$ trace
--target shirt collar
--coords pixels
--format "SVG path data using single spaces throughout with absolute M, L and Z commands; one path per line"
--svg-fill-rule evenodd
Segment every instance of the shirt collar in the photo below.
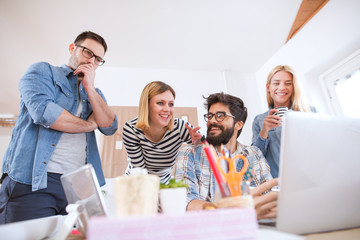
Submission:
M 238 154 L 243 155 L 244 155 L 244 149 L 247 148 L 243 145 L 239 143 L 241 142 L 238 141 L 236 142 L 237 146 L 235 152 L 229 155 L 231 156 L 240 155 Z M 222 153 L 217 150 L 217 148 L 215 148 L 215 150 L 218 156 L 222 156 Z
M 62 69 L 66 77 L 67 76 L 71 73 L 72 75 L 74 71 L 75 70 L 73 70 L 65 64 L 63 64 L 62 66 L 61 64 L 61 69 Z

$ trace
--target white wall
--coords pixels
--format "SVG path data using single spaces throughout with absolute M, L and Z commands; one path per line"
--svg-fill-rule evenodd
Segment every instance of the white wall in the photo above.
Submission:
M 11 135 L 12 128 L 8 127 L 1 127 L 0 125 L 0 171 L 1 173 L 2 164 L 4 155 L 9 144 Z
M 242 132 L 239 138 L 239 140 L 242 144 L 251 145 L 252 131 L 252 123 L 255 116 L 259 113 L 260 109 L 259 93 L 259 89 L 257 88 L 255 74 L 244 73 L 237 71 L 226 71 L 226 82 L 229 95 L 230 94 L 238 97 L 242 99 L 248 111 L 248 116 L 246 121 Z
M 360 16 L 359 12 L 360 8 L 360 1 L 356 0 L 333 0 L 328 2 L 322 10 L 299 32 L 270 59 L 256 74 L 256 79 L 258 87 L 261 92 L 261 96 L 262 112 L 267 108 L 264 89 L 268 72 L 277 65 L 284 64 L 291 66 L 297 73 L 307 94 L 310 104 L 314 106 L 321 112 L 330 114 L 331 112 L 327 103 L 328 100 L 320 80 L 320 75 L 345 58 L 360 48 L 360 32 L 359 30 Z

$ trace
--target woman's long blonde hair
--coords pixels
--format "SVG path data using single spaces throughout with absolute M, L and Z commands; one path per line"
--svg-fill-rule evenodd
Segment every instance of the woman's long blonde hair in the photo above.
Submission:
M 277 72 L 282 71 L 288 72 L 288 73 L 292 75 L 293 91 L 293 92 L 290 99 L 292 108 L 294 111 L 309 112 L 311 111 L 310 108 L 301 92 L 301 87 L 299 81 L 296 76 L 294 70 L 290 67 L 286 65 L 279 65 L 277 66 L 271 70 L 268 76 L 266 86 L 269 86 L 272 78 Z M 267 91 L 267 99 L 268 105 L 271 109 L 272 108 L 274 107 L 274 102 L 270 95 L 269 91 Z
M 176 95 L 175 92 L 172 87 L 165 83 L 160 81 L 153 81 L 146 85 L 143 90 L 140 98 L 139 105 L 139 111 L 138 118 L 136 126 L 138 128 L 146 131 L 150 128 L 149 121 L 149 105 L 150 99 L 156 95 L 157 95 L 169 90 L 171 92 L 175 100 Z M 166 130 L 172 130 L 174 126 L 174 117 L 172 117 L 169 123 L 166 128 Z

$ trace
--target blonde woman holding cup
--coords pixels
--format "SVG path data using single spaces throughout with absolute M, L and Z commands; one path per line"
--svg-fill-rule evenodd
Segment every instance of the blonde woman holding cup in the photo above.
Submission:
M 263 153 L 270 167 L 271 173 L 274 178 L 278 178 L 281 131 L 282 117 L 287 110 L 310 112 L 311 108 L 306 104 L 299 85 L 299 81 L 297 78 L 293 69 L 286 65 L 278 65 L 269 72 L 266 85 L 267 95 L 267 99 L 269 110 L 264 113 L 257 115 L 254 120 L 252 128 L 253 134 L 252 141 L 252 145 L 257 146 Z

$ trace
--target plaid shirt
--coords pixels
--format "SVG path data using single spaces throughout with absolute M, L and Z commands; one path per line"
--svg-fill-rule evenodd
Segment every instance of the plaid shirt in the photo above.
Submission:
M 192 200 L 196 199 L 215 202 L 215 179 L 204 151 L 201 145 L 186 145 L 181 148 L 178 154 L 175 175 L 175 179 L 178 180 L 184 179 L 184 182 L 189 186 L 187 190 L 187 200 L 188 204 Z M 254 171 L 254 177 L 251 183 L 251 186 L 256 186 L 272 179 L 269 166 L 260 150 L 257 147 L 241 145 L 238 141 L 237 146 L 237 150 L 231 155 L 233 156 L 241 154 L 245 156 L 253 167 Z M 222 155 L 219 152 L 218 156 Z

